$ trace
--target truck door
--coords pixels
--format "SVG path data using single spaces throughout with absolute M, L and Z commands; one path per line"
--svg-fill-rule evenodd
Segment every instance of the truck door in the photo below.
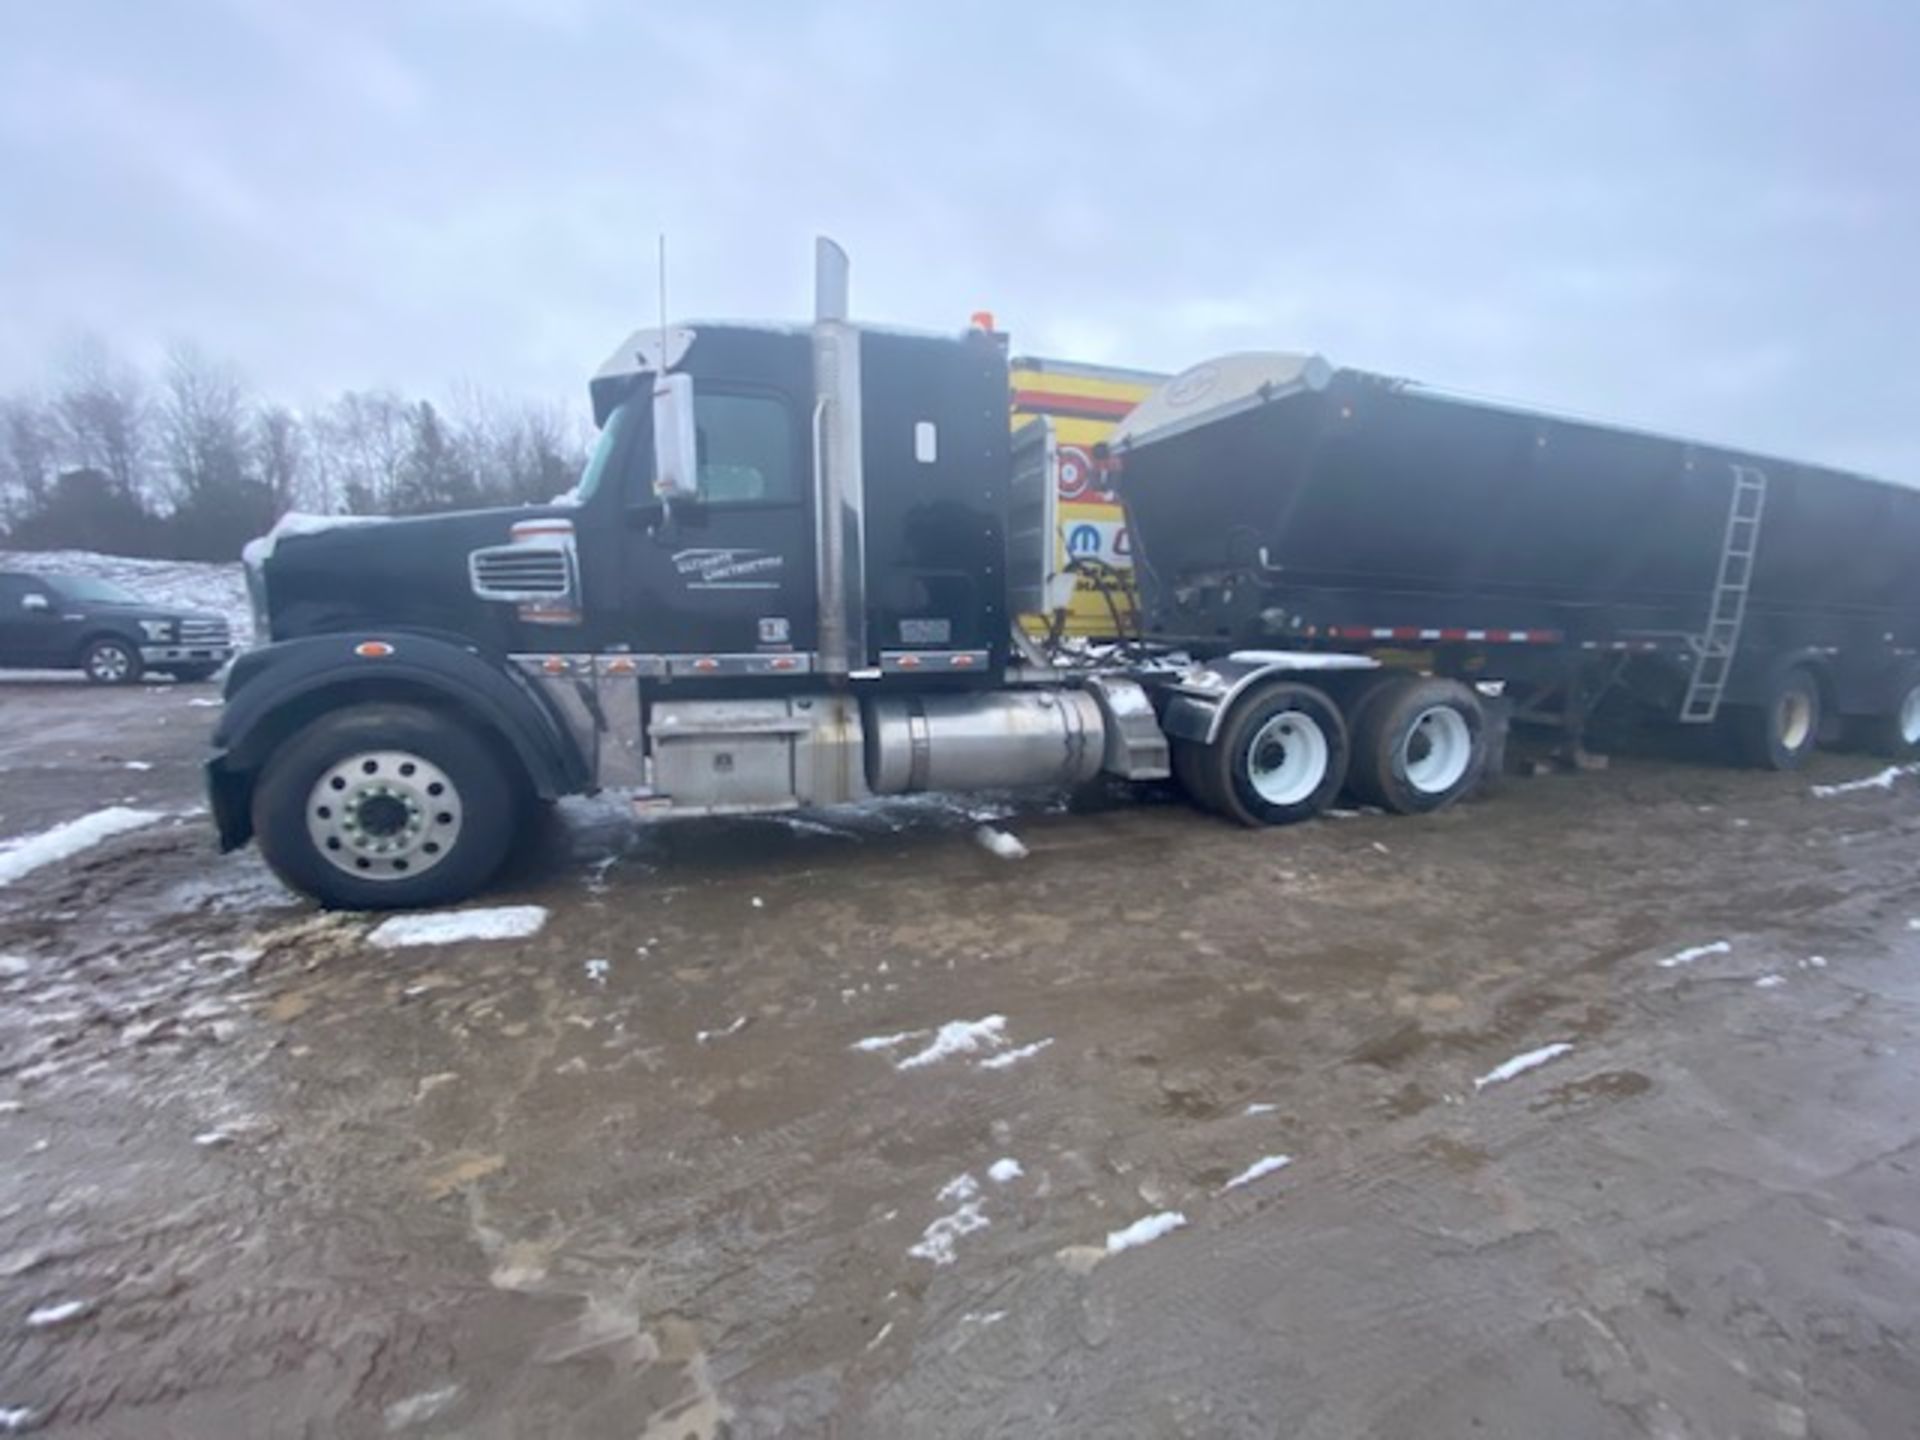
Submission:
M 629 445 L 624 477 L 624 524 L 620 527 L 617 588 L 592 574 L 595 550 L 605 556 L 605 545 L 583 544 L 591 611 L 593 593 L 618 589 L 617 609 L 599 628 L 605 641 L 644 654 L 683 658 L 690 673 L 749 673 L 758 667 L 744 657 L 784 654 L 810 655 L 816 642 L 810 432 L 804 394 L 778 385 L 696 379 L 695 408 L 699 496 L 665 505 L 652 492 L 652 444 Z M 696 660 L 719 659 L 720 665 L 691 669 Z
M 46 584 L 31 576 L 0 576 L 0 663 L 20 667 L 64 663 L 69 657 L 62 655 L 60 642 L 69 628 L 61 623 L 61 602 Z

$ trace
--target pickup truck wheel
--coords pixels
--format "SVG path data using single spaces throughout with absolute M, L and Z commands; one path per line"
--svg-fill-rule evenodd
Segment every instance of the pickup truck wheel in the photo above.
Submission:
M 142 677 L 143 667 L 139 652 L 130 642 L 114 637 L 104 637 L 89 643 L 83 655 L 82 668 L 90 682 L 105 685 L 123 685 L 135 683 Z
M 1819 738 L 1822 715 L 1821 694 L 1815 677 L 1805 668 L 1793 668 L 1776 680 L 1764 704 L 1726 708 L 1722 717 L 1736 756 L 1742 763 L 1755 768 L 1788 771 L 1800 768 L 1814 752 Z
M 444 903 L 472 895 L 493 876 L 510 848 L 517 809 L 513 782 L 486 742 L 463 724 L 421 706 L 367 703 L 327 714 L 300 731 L 273 759 L 253 791 L 254 830 L 267 861 L 284 882 L 331 908 L 384 909 Z
M 1353 758 L 1348 787 L 1358 799 L 1398 814 L 1430 813 L 1442 809 L 1470 790 L 1482 773 L 1485 761 L 1483 708 L 1471 689 L 1458 681 L 1401 674 L 1367 691 L 1353 719 Z
M 1294 823 L 1321 814 L 1338 794 L 1346 778 L 1349 752 L 1348 731 L 1337 707 L 1324 692 L 1306 685 L 1283 682 L 1263 687 L 1239 702 L 1228 716 L 1214 744 L 1200 753 L 1204 783 L 1217 799 L 1219 812 L 1248 826 L 1272 826 Z

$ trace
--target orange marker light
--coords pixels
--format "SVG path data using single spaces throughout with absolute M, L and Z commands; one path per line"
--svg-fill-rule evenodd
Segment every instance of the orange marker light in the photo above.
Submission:
M 995 318 L 992 312 L 987 310 L 980 310 L 973 313 L 970 318 L 971 328 L 992 333 L 995 329 Z
M 369 640 L 361 642 L 354 647 L 354 653 L 358 656 L 365 658 L 386 658 L 394 653 L 393 646 L 385 642 Z
M 568 663 L 563 657 L 553 656 L 545 659 L 542 663 L 542 668 L 545 673 L 555 675 L 567 673 Z
M 719 662 L 712 658 L 700 658 L 694 662 L 694 669 L 702 671 L 712 671 L 719 668 Z

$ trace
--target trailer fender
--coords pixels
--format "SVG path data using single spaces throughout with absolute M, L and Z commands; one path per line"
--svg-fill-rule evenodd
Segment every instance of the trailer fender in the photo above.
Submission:
M 1735 705 L 1766 705 L 1787 675 L 1795 669 L 1805 669 L 1811 674 L 1819 690 L 1823 709 L 1830 715 L 1840 714 L 1840 697 L 1835 694 L 1834 657 L 1832 650 L 1815 646 L 1804 646 L 1778 652 L 1754 654 L 1744 666 L 1737 663 L 1725 702 Z
M 1184 670 L 1164 692 L 1161 726 L 1170 737 L 1199 744 L 1213 744 L 1237 700 L 1252 687 L 1277 676 L 1297 678 L 1309 675 L 1323 681 L 1330 672 L 1352 673 L 1380 669 L 1377 659 L 1361 655 L 1304 651 L 1242 651 Z
M 223 708 L 206 765 L 210 803 L 224 851 L 237 848 L 251 839 L 250 801 L 254 780 L 275 748 L 314 717 L 343 705 L 376 700 L 415 700 L 453 708 L 507 750 L 538 797 L 549 799 L 590 787 L 591 765 L 547 701 L 513 671 L 456 641 L 420 633 L 388 632 L 308 637 L 274 644 L 242 655 L 229 670 Z

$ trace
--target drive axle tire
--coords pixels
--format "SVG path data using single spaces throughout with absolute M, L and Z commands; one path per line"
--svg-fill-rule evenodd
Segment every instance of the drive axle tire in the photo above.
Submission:
M 1337 706 L 1325 693 L 1309 685 L 1281 682 L 1261 687 L 1239 701 L 1226 718 L 1214 743 L 1200 750 L 1194 761 L 1198 781 L 1220 814 L 1249 826 L 1278 826 L 1310 819 L 1327 809 L 1345 782 L 1349 752 L 1348 731 Z
M 1803 667 L 1787 671 L 1773 683 L 1768 699 L 1760 705 L 1727 707 L 1722 718 L 1736 758 L 1749 767 L 1780 771 L 1793 771 L 1803 766 L 1817 748 L 1822 718 L 1821 690 L 1813 674 Z
M 1353 754 L 1348 787 L 1356 799 L 1397 814 L 1431 813 L 1449 805 L 1473 788 L 1483 773 L 1486 760 L 1484 708 L 1471 688 L 1455 680 L 1400 674 L 1372 688 L 1364 696 L 1353 717 Z
M 128 641 L 109 636 L 94 640 L 88 645 L 82 658 L 82 668 L 89 682 L 104 685 L 126 685 L 136 683 L 142 678 L 143 665 L 138 649 Z
M 513 778 L 484 739 L 459 721 L 419 705 L 374 703 L 343 708 L 312 722 L 277 751 L 253 790 L 253 828 L 266 860 L 283 882 L 332 909 L 388 909 L 447 903 L 474 894 L 493 877 L 510 848 L 519 807 Z

